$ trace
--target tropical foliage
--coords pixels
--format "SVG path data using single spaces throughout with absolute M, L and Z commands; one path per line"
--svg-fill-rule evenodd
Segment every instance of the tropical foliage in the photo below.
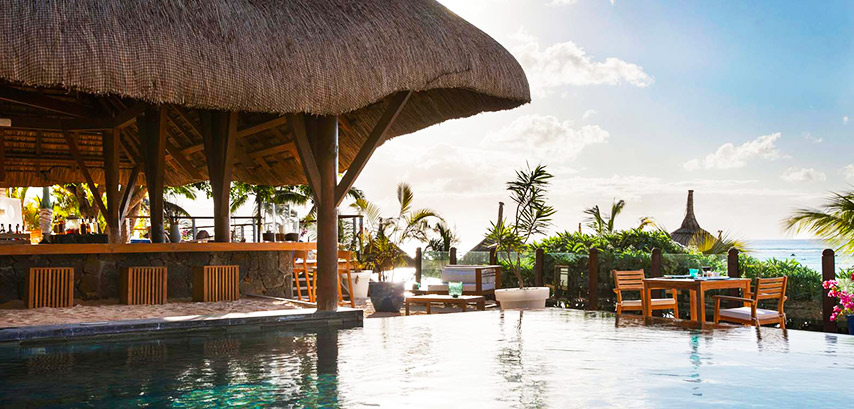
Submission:
M 615 219 L 623 210 L 626 204 L 625 200 L 614 200 L 609 214 L 602 214 L 598 205 L 594 205 L 594 206 L 585 210 L 584 213 L 588 215 L 587 222 L 587 226 L 593 230 L 597 235 L 601 235 L 615 232 Z
M 515 205 L 514 218 L 509 221 L 504 217 L 496 223 L 492 223 L 486 235 L 487 244 L 496 245 L 496 251 L 501 252 L 511 264 L 512 271 L 520 288 L 524 287 L 524 280 L 522 274 L 522 254 L 526 249 L 532 236 L 546 234 L 546 229 L 550 226 L 552 218 L 556 211 L 553 207 L 547 204 L 547 196 L 549 184 L 553 175 L 547 171 L 544 165 L 539 165 L 532 169 L 528 165 L 526 169 L 516 170 L 516 179 L 507 183 L 507 189 L 510 193 L 510 199 Z
M 854 191 L 833 193 L 820 208 L 804 208 L 796 210 L 784 223 L 787 229 L 797 232 L 807 231 L 815 235 L 846 253 L 854 255 Z

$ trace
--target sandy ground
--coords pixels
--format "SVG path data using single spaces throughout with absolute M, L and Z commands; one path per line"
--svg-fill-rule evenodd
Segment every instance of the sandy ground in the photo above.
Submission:
M 297 305 L 289 302 L 257 298 L 244 298 L 238 301 L 229 301 L 208 303 L 194 302 L 189 299 L 170 299 L 168 304 L 160 305 L 137 305 L 131 306 L 118 304 L 118 300 L 106 300 L 98 302 L 87 302 L 76 300 L 74 308 L 50 308 L 24 309 L 21 300 L 0 305 L 0 328 L 40 325 L 127 320 L 194 315 L 212 315 L 301 308 Z

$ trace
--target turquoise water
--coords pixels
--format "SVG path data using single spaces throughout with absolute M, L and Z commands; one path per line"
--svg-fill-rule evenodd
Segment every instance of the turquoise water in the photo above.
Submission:
M 611 314 L 551 309 L 542 311 L 506 312 L 494 311 L 365 320 L 364 327 L 316 332 L 266 331 L 177 337 L 140 341 L 79 343 L 36 347 L 0 347 L 0 407 L 260 407 L 425 408 L 482 407 L 486 408 L 689 407 L 804 407 L 848 405 L 850 397 L 843 384 L 854 375 L 854 337 L 772 329 L 735 328 L 727 330 L 701 331 L 666 325 L 646 325 L 636 317 L 617 319 Z
M 821 271 L 821 255 L 823 250 L 829 247 L 826 243 L 818 240 L 798 240 L 791 239 L 787 240 L 754 240 L 748 241 L 748 246 L 750 250 L 749 255 L 765 260 L 772 258 L 781 259 L 793 259 L 816 271 Z M 836 254 L 836 268 L 850 268 L 854 263 L 854 259 L 843 254 Z

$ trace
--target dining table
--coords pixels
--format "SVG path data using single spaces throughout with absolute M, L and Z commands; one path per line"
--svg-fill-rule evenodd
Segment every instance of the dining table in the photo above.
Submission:
M 750 286 L 751 280 L 747 278 L 715 277 L 666 277 L 644 278 L 643 285 L 642 303 L 644 316 L 650 317 L 652 312 L 648 307 L 651 302 L 651 291 L 658 290 L 690 291 L 691 321 L 706 322 L 705 308 L 705 293 L 711 290 L 742 289 L 742 297 L 746 297 L 750 292 Z

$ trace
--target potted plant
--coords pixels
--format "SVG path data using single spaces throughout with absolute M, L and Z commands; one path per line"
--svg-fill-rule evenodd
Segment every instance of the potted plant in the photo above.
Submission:
M 356 300 L 363 300 L 368 297 L 369 283 L 371 278 L 372 272 L 371 270 L 366 268 L 362 262 L 357 260 L 352 263 L 353 269 L 352 275 L 353 295 Z
M 388 279 L 386 272 L 391 270 L 403 260 L 403 252 L 380 229 L 375 236 L 370 238 L 364 248 L 363 257 L 366 265 L 377 274 L 377 280 L 369 283 L 370 298 L 375 310 L 382 312 L 399 312 L 404 302 L 404 282 L 395 282 Z
M 488 243 L 495 246 L 497 252 L 504 255 L 506 260 L 511 264 L 511 269 L 517 280 L 518 288 L 496 289 L 495 296 L 502 309 L 515 309 L 544 308 L 546 300 L 549 296 L 549 287 L 525 287 L 521 272 L 522 264 L 522 253 L 529 249 L 528 242 L 532 236 L 545 233 L 555 212 L 554 208 L 546 203 L 547 188 L 553 175 L 546 171 L 545 166 L 539 164 L 535 169 L 527 168 L 516 172 L 516 179 L 507 183 L 507 189 L 510 193 L 511 199 L 516 205 L 512 222 L 509 222 L 503 217 L 491 225 L 486 237 Z
M 833 321 L 847 320 L 848 332 L 850 335 L 854 335 L 854 272 L 848 277 L 841 277 L 836 280 L 823 281 L 823 287 L 828 290 L 828 296 L 839 299 L 839 304 L 834 307 L 830 319 Z

